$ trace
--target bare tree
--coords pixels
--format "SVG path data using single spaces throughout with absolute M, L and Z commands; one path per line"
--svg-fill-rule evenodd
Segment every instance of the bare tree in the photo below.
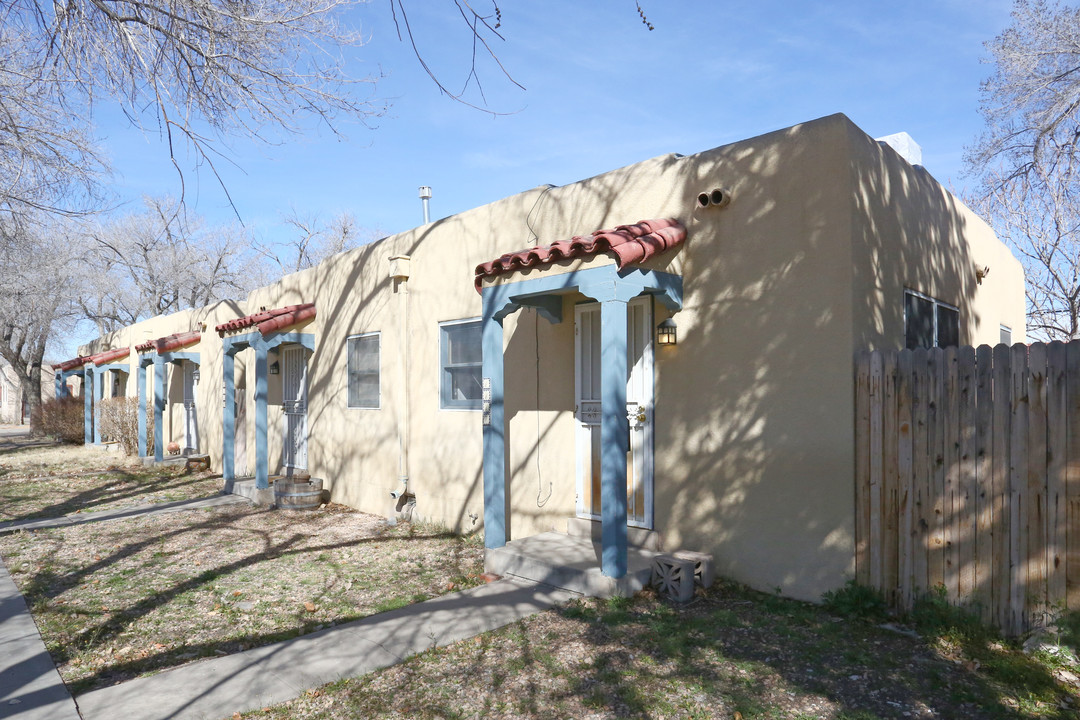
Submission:
M 1027 283 L 1028 327 L 1033 336 L 1048 339 L 1071 339 L 1080 335 L 1080 240 L 1077 236 L 1080 217 L 1080 187 L 1077 183 L 1077 150 L 1080 139 L 1080 9 L 1044 0 L 1015 0 L 1011 25 L 987 45 L 994 72 L 981 88 L 981 110 L 987 129 L 967 151 L 968 171 L 979 183 L 968 199 L 989 221 L 999 236 L 1016 251 L 1024 265 Z
M 9 217 L 0 222 L 0 262 L 5 269 L 0 275 L 0 353 L 16 373 L 33 418 L 37 418 L 41 400 L 41 373 L 47 344 L 54 334 L 71 330 L 78 316 L 75 300 L 80 291 L 74 248 L 76 244 L 67 223 L 51 221 L 38 214 L 30 218 L 24 215 L 17 224 Z M 35 258 L 33 263 L 24 262 L 26 257 Z
M 77 301 L 84 316 L 96 324 L 100 332 L 108 332 L 148 317 L 202 306 L 218 300 L 245 294 L 256 279 L 245 269 L 250 260 L 250 238 L 236 226 L 207 227 L 200 217 L 190 215 L 175 198 L 144 198 L 144 210 L 109 221 L 92 225 L 85 230 L 83 241 L 86 247 L 84 285 L 88 288 Z
M 264 279 L 268 282 L 283 274 L 287 274 L 313 267 L 332 256 L 367 243 L 377 238 L 376 232 L 360 228 L 351 213 L 342 213 L 328 220 L 317 214 L 311 213 L 304 214 L 294 209 L 282 217 L 283 222 L 294 230 L 295 234 L 286 242 L 272 244 L 257 242 L 253 245 L 254 249 L 270 262 L 270 267 L 264 270 Z
M 1080 9 L 1042 0 L 1016 0 L 1010 26 L 987 45 L 994 72 L 981 88 L 981 112 L 987 124 L 987 130 L 968 151 L 968 165 L 975 173 L 1001 184 L 1037 170 L 1044 174 L 1071 173 L 1080 139 Z M 999 166 L 1001 170 L 988 177 L 982 174 Z
M 1075 195 L 1075 186 L 1067 176 L 1049 172 L 1036 162 L 1025 173 L 1005 182 L 991 175 L 987 195 L 976 202 L 975 208 L 995 229 L 999 236 L 1017 252 L 1025 271 L 1027 302 L 1027 327 L 1029 334 L 1044 340 L 1068 340 L 1080 337 L 1080 206 Z

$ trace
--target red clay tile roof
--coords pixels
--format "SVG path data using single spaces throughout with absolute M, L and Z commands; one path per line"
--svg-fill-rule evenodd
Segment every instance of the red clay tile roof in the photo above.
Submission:
M 200 341 L 201 337 L 201 333 L 197 331 L 188 331 L 190 332 L 177 333 L 153 340 L 147 341 L 136 346 L 136 352 L 143 353 L 156 349 L 157 353 L 161 354 L 169 352 L 191 345 Z
M 62 372 L 66 372 L 75 368 L 81 367 L 91 360 L 91 356 L 79 356 L 77 357 L 60 363 L 54 366 Z
M 127 356 L 130 352 L 130 347 L 124 347 L 102 352 L 94 355 L 89 358 L 94 364 L 98 366 L 109 363 Z
M 677 219 L 664 219 L 644 220 L 632 225 L 622 225 L 610 230 L 599 230 L 587 236 L 576 236 L 568 240 L 557 241 L 549 245 L 506 254 L 493 261 L 479 265 L 475 268 L 475 285 L 479 293 L 483 278 L 513 271 L 519 269 L 566 259 L 587 257 L 609 251 L 614 253 L 620 270 L 628 264 L 641 262 L 653 256 L 682 243 L 686 237 L 686 229 Z
M 240 330 L 257 325 L 260 332 L 264 336 L 276 331 L 315 317 L 316 311 L 314 303 L 306 303 L 263 311 L 225 322 L 216 326 L 216 331 L 222 336 L 227 332 Z

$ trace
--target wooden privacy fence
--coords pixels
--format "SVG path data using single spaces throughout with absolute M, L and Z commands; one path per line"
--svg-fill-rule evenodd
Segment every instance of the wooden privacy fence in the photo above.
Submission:
M 991 623 L 1014 635 L 1041 624 L 1058 611 L 1080 609 L 1080 342 L 859 353 L 856 361 L 856 581 L 882 590 L 895 608 L 909 609 L 918 595 L 941 585 L 951 603 L 969 605 Z

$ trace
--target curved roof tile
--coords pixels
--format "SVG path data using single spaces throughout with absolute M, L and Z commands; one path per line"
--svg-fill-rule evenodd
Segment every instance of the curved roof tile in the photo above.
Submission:
M 170 335 L 136 345 L 136 351 L 140 353 L 149 352 L 156 349 L 157 353 L 161 354 L 173 351 L 191 345 L 200 341 L 201 337 L 201 333 L 197 331 L 190 331 Z
M 587 257 L 604 252 L 614 252 L 619 269 L 629 264 L 641 262 L 682 243 L 687 235 L 685 227 L 675 218 L 644 220 L 631 225 L 621 225 L 609 230 L 599 230 L 587 236 L 577 236 L 548 245 L 505 254 L 495 260 L 478 265 L 475 270 L 475 286 L 480 293 L 483 278 L 502 274 L 520 269 L 567 259 Z
M 214 327 L 222 337 L 226 332 L 233 332 L 255 326 L 264 335 L 316 317 L 315 303 L 306 303 L 268 310 L 227 321 Z

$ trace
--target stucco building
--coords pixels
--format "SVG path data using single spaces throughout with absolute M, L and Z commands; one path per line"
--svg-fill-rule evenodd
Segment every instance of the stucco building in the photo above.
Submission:
M 625 569 L 627 542 L 649 534 L 663 546 L 712 552 L 719 572 L 754 586 L 812 600 L 851 577 L 854 560 L 853 362 L 857 350 L 920 344 L 973 344 L 1024 341 L 1024 292 L 1021 266 L 985 224 L 927 173 L 838 114 L 689 156 L 666 155 L 562 187 L 544 186 L 351 250 L 234 301 L 147 320 L 94 342 L 67 372 L 94 376 L 99 390 L 156 398 L 160 446 L 173 442 L 206 453 L 227 478 L 253 475 L 263 487 L 272 475 L 301 469 L 324 480 L 334 501 L 384 515 L 407 506 L 418 516 L 465 532 L 483 530 L 489 549 L 518 538 L 600 522 L 604 573 L 617 578 Z

